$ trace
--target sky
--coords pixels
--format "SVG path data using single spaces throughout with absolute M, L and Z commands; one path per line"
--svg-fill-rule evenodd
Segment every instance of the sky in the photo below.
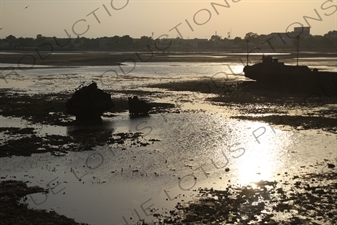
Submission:
M 251 32 L 262 34 L 268 34 L 274 32 L 285 32 L 292 31 L 295 26 L 310 26 L 312 35 L 322 35 L 333 30 L 337 30 L 337 0 L 226 0 L 107 0 L 103 1 L 75 0 L 19 0 L 0 0 L 0 38 L 4 38 L 11 34 L 17 37 L 31 37 L 36 38 L 37 33 L 49 37 L 54 36 L 58 37 L 77 36 L 91 38 L 129 35 L 135 39 L 144 36 L 172 38 L 180 37 L 185 38 L 205 38 L 209 39 L 212 35 L 216 34 L 222 37 L 244 37 L 246 33 Z

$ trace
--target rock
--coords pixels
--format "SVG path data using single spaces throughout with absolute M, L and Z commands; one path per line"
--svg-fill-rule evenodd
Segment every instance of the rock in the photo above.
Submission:
M 66 103 L 67 113 L 76 116 L 76 120 L 81 121 L 100 120 L 103 113 L 113 107 L 114 107 L 114 103 L 112 102 L 110 94 L 106 93 L 103 91 L 97 88 L 97 85 L 94 81 L 92 84 L 83 87 L 77 90 L 72 96 Z
M 132 98 L 130 97 L 128 98 L 129 110 L 130 115 L 138 116 L 139 115 L 147 115 L 151 108 L 150 104 L 147 103 L 143 100 L 139 100 L 137 96 L 135 96 Z

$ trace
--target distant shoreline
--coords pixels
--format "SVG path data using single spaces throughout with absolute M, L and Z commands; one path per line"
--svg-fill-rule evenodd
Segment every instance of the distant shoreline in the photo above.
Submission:
M 239 63 L 246 58 L 246 53 L 242 52 L 226 52 L 222 51 L 214 52 L 146 52 L 114 51 L 61 51 L 47 52 L 25 51 L 0 51 L 0 62 L 5 63 L 21 65 L 30 65 L 35 68 L 39 65 L 58 66 L 116 66 L 125 63 L 148 62 L 208 62 L 223 63 L 236 61 Z M 337 52 L 311 52 L 303 51 L 299 53 L 299 58 L 333 57 L 337 57 Z M 287 60 L 296 58 L 296 52 L 281 52 L 277 53 L 273 52 L 268 52 L 283 60 Z M 257 60 L 261 58 L 261 55 L 255 55 L 260 52 L 254 52 L 249 55 L 250 59 Z M 261 52 L 260 54 L 268 55 L 268 53 Z

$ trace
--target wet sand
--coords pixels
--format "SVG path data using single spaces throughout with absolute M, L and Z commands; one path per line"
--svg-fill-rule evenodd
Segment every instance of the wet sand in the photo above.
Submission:
M 158 219 L 166 224 L 335 224 L 337 220 L 336 214 L 337 210 L 336 203 L 337 173 L 333 171 L 334 165 L 328 164 L 331 169 L 323 175 L 314 173 L 304 174 L 279 174 L 280 181 L 260 181 L 248 186 L 228 185 L 226 189 L 222 190 L 208 189 L 202 189 L 196 190 L 198 198 L 191 202 L 186 203 L 182 202 L 176 205 L 176 209 L 170 211 L 170 216 L 161 215 L 157 215 Z
M 336 194 L 337 185 L 336 168 L 337 159 L 328 159 L 313 166 L 318 172 L 314 174 L 305 170 L 298 174 L 280 174 L 280 181 L 263 181 L 251 186 L 238 186 L 234 184 L 223 190 L 204 189 L 194 190 L 201 196 L 190 204 L 179 203 L 174 210 L 169 211 L 165 214 L 154 214 L 158 221 L 165 221 L 165 224 L 219 224 L 223 223 L 252 224 L 332 224 L 337 223 Z M 137 95 L 151 103 L 154 109 L 149 114 L 178 113 L 186 110 L 181 106 L 186 102 L 177 100 L 175 102 L 155 103 L 156 99 L 169 97 L 174 98 L 181 92 L 189 92 L 194 93 L 189 101 L 202 101 L 215 106 L 233 109 L 239 113 L 231 118 L 255 121 L 263 121 L 274 124 L 280 127 L 290 127 L 300 130 L 309 130 L 313 129 L 326 131 L 333 134 L 337 134 L 337 94 L 333 92 L 293 93 L 282 90 L 268 90 L 258 87 L 254 82 L 228 81 L 221 79 L 202 79 L 193 81 L 181 81 L 149 85 L 150 88 L 157 88 L 171 91 L 167 92 L 125 90 L 119 91 L 107 90 L 111 95 L 116 107 L 105 113 L 103 117 L 113 117 L 128 110 L 127 96 Z M 111 136 L 112 130 L 91 130 L 87 132 L 73 133 L 69 136 L 51 135 L 39 136 L 36 129 L 28 128 L 14 128 L 1 127 L 1 132 L 19 138 L 2 142 L 0 157 L 19 155 L 29 156 L 34 153 L 42 153 L 51 152 L 62 157 L 62 153 L 69 151 L 89 151 L 95 146 L 110 144 L 118 145 L 122 149 L 130 145 L 137 146 L 151 145 L 155 140 L 145 139 L 142 133 L 119 133 Z M 74 124 L 74 117 L 65 114 L 65 103 L 72 93 L 67 92 L 48 94 L 29 95 L 24 93 L 14 93 L 4 89 L 0 92 L 1 115 L 5 117 L 20 117 L 32 123 L 49 125 L 66 126 Z M 17 202 L 18 198 L 1 196 L 2 201 L 8 197 L 17 203 L 13 207 L 0 216 L 0 221 L 10 221 L 10 213 L 21 207 Z M 30 210 L 30 217 L 34 224 L 38 224 L 39 210 Z M 9 189 L 8 183 L 2 182 L 1 186 L 5 191 Z M 58 224 L 59 217 L 55 217 L 49 224 Z M 287 214 L 287 218 L 277 219 L 273 216 Z M 322 166 L 326 166 L 326 174 L 319 170 Z M 21 198 L 31 192 L 24 192 L 25 194 L 15 194 Z M 84 61 L 80 60 L 76 63 L 83 65 Z M 68 224 L 77 224 L 70 219 Z M 34 188 L 34 192 L 43 190 Z M 114 97 L 121 94 L 125 97 Z M 187 110 L 188 114 L 194 111 Z
M 163 88 L 173 91 L 187 91 L 203 93 L 207 95 L 216 94 L 216 96 L 208 97 L 204 100 L 216 105 L 238 110 L 240 115 L 231 116 L 234 118 L 255 121 L 262 121 L 277 125 L 290 126 L 299 130 L 314 129 L 320 129 L 337 134 L 337 85 L 334 90 L 332 85 L 330 93 L 326 93 L 320 89 L 297 93 L 293 91 L 271 88 L 269 91 L 266 87 L 261 87 L 254 82 L 227 82 L 220 79 L 203 79 L 196 81 L 191 81 L 152 85 L 152 87 Z

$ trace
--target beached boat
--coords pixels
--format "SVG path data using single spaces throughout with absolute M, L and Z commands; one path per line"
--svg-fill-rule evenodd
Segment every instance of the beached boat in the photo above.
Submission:
M 80 86 L 66 103 L 67 113 L 76 116 L 76 121 L 100 121 L 103 113 L 114 107 L 114 103 L 112 102 L 111 95 L 107 93 L 102 90 L 98 89 L 97 85 L 98 84 L 94 82 L 86 86 L 81 87 Z
M 279 86 L 293 88 L 310 88 L 335 85 L 337 86 L 337 72 L 318 71 L 317 69 L 311 69 L 307 66 L 299 65 L 286 65 L 282 62 L 279 62 L 278 59 L 274 59 L 270 56 L 262 56 L 262 62 L 251 65 L 246 65 L 243 70 L 246 77 L 256 81 L 261 84 L 271 86 Z

